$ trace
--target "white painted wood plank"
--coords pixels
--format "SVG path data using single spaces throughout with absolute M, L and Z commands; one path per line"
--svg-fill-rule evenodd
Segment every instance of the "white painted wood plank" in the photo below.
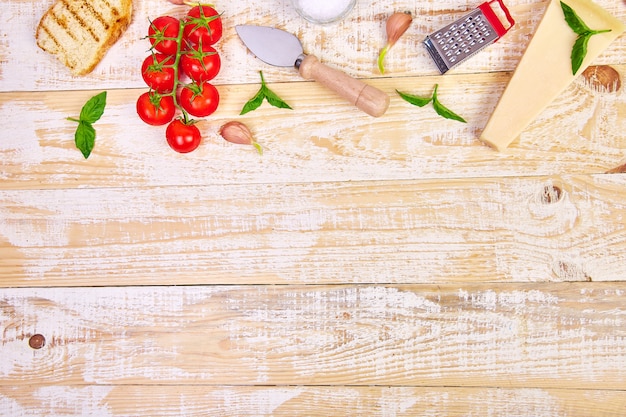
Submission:
M 216 3 L 225 21 L 225 36 L 218 46 L 226 65 L 216 80 L 217 84 L 249 83 L 257 81 L 257 70 L 265 70 L 271 80 L 291 81 L 299 79 L 295 72 L 274 68 L 261 63 L 249 55 L 237 37 L 233 27 L 238 24 L 256 24 L 277 26 L 299 35 L 307 53 L 316 54 L 324 61 L 359 77 L 379 77 L 376 58 L 385 41 L 384 20 L 395 11 L 410 11 L 414 17 L 413 25 L 387 56 L 387 71 L 397 76 L 439 74 L 421 43 L 426 36 L 460 17 L 482 2 L 471 0 L 445 0 L 434 2 L 428 0 L 360 1 L 347 19 L 339 23 L 326 26 L 314 26 L 298 16 L 288 0 L 237 0 Z M 123 37 L 116 43 L 93 73 L 85 77 L 73 78 L 61 64 L 36 46 L 34 36 L 38 21 L 53 1 L 26 2 L 22 0 L 5 0 L 0 18 L 0 37 L 2 44 L 0 52 L 0 91 L 46 91 L 51 89 L 72 90 L 88 89 L 97 86 L 104 89 L 143 87 L 139 70 L 148 48 L 146 37 L 148 20 L 166 14 L 183 16 L 187 8 L 174 6 L 163 0 L 135 0 L 133 21 Z M 516 26 L 497 43 L 479 53 L 453 72 L 461 74 L 479 72 L 512 71 L 520 57 L 542 15 L 546 2 L 531 0 L 506 0 L 507 4 L 517 22 Z M 626 37 L 622 36 L 610 49 L 598 59 L 597 63 L 626 63 Z M 617 17 L 626 20 L 626 6 L 623 2 L 611 0 L 594 0 Z
M 225 186 L 21 191 L 0 191 L 0 282 L 5 286 L 47 286 L 244 283 L 298 283 L 492 281 L 620 281 L 626 277 L 625 174 L 614 175 L 547 177 L 516 179 L 486 179 L 306 184 L 246 184 Z
M 87 161 L 75 147 L 73 137 L 76 125 L 65 118 L 78 114 L 82 105 L 96 92 L 14 93 L 0 94 L 0 119 L 21 121 L 6 124 L 0 144 L 0 188 L 101 187 L 265 183 L 420 179 L 428 178 L 493 177 L 605 172 L 623 164 L 626 146 L 626 118 L 622 117 L 626 104 L 626 88 L 614 93 L 598 92 L 579 79 L 558 99 L 504 153 L 495 151 L 480 142 L 478 137 L 509 78 L 501 73 L 466 76 L 450 76 L 442 80 L 431 77 L 377 80 L 373 83 L 392 96 L 390 109 L 384 117 L 376 119 L 364 114 L 314 83 L 271 84 L 272 88 L 294 107 L 294 111 L 277 109 L 266 104 L 250 115 L 238 116 L 243 104 L 255 94 L 260 84 L 222 87 L 222 103 L 216 113 L 198 124 L 205 138 L 199 149 L 188 155 L 175 154 L 168 146 L 164 137 L 165 127 L 146 126 L 136 115 L 134 103 L 143 90 L 110 91 L 104 116 L 96 124 L 97 136 L 95 149 Z M 468 119 L 467 124 L 440 118 L 431 107 L 419 108 L 402 101 L 394 90 L 400 87 L 413 94 L 428 95 L 438 82 L 440 100 Z M 265 150 L 261 157 L 251 148 L 226 143 L 218 134 L 219 126 L 230 120 L 240 120 L 248 125 Z M 626 79 L 626 65 L 617 69 Z
M 626 406 L 626 392 L 611 390 L 573 390 L 529 388 L 521 389 L 454 387 L 320 387 L 302 386 L 254 387 L 199 385 L 171 386 L 138 386 L 128 385 L 94 386 L 42 385 L 17 389 L 0 385 L 0 406 L 10 417 L 51 416 L 79 417 L 89 414 L 101 416 L 202 417 L 209 415 L 215 417 L 299 417 L 322 416 L 345 417 L 409 417 L 413 416 L 452 417 L 482 416 L 501 417 L 539 416 L 544 417 L 587 417 L 591 416 L 621 417 Z
M 227 29 L 219 48 L 226 66 L 216 80 L 223 99 L 217 114 L 199 124 L 206 140 L 193 155 L 180 156 L 168 150 L 161 129 L 144 126 L 135 115 L 135 100 L 145 89 L 138 70 L 148 48 L 144 38 L 149 18 L 168 13 L 180 16 L 186 10 L 162 0 L 134 0 L 134 23 L 90 76 L 76 78 L 34 44 L 36 22 L 52 1 L 5 0 L 0 19 L 0 195 L 0 416 L 20 417 L 45 415 L 158 416 L 410 416 L 622 416 L 626 407 L 625 281 L 626 271 L 625 174 L 589 175 L 625 171 L 626 92 L 596 91 L 579 78 L 502 154 L 486 148 L 476 140 L 541 16 L 546 1 L 506 0 L 518 24 L 508 35 L 445 76 L 439 76 L 421 44 L 424 37 L 479 4 L 469 0 L 360 1 L 344 23 L 315 27 L 297 16 L 287 0 L 238 0 L 219 3 Z M 273 24 L 298 34 L 307 51 L 392 95 L 390 112 L 378 120 L 362 115 L 314 83 L 303 82 L 293 70 L 270 68 L 249 54 L 235 35 L 235 23 Z M 110 96 L 93 156 L 85 162 L 72 143 L 74 126 L 64 118 L 77 114 L 86 99 L 105 88 Z M 388 75 L 380 76 L 374 62 L 384 39 L 384 20 L 393 11 L 412 11 L 415 23 L 387 57 Z M 438 82 L 443 102 L 469 120 L 468 125 L 442 120 L 430 109 L 416 109 L 398 99 L 395 89 L 427 95 Z M 272 88 L 294 106 L 293 113 L 267 107 L 239 118 L 240 107 L 259 89 L 258 70 L 263 70 Z M 226 144 L 216 134 L 221 123 L 235 119 L 248 123 L 266 151 L 262 158 L 249 148 Z M 626 80 L 626 36 L 622 36 L 594 63 L 611 65 Z M 595 0 L 626 22 L 626 1 Z M 37 332 L 47 339 L 43 349 L 30 349 L 28 340 Z
M 467 387 L 607 389 L 626 390 L 625 283 L 517 284 L 474 284 L 420 286 L 264 286 L 54 288 L 0 289 L 0 309 L 2 330 L 0 376 L 1 386 L 67 384 L 107 385 L 111 384 L 314 385 L 454 386 Z M 45 336 L 46 345 L 37 351 L 29 348 L 29 338 L 36 333 Z

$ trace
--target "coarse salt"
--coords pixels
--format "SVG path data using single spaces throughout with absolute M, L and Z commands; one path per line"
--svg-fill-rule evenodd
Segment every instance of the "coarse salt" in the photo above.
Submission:
M 328 23 L 340 19 L 354 7 L 356 0 L 293 0 L 294 7 L 304 18 L 315 23 Z

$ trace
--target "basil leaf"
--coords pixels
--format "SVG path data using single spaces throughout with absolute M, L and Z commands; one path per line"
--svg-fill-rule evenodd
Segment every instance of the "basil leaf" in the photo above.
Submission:
M 83 107 L 80 114 L 79 119 L 86 122 L 90 123 L 94 123 L 99 120 L 103 113 L 106 105 L 106 91 L 105 91 L 95 96 L 94 96 L 87 101 Z
M 68 117 L 67 120 L 73 121 L 78 123 L 78 126 L 75 132 L 75 145 L 82 153 L 86 160 L 94 149 L 96 133 L 92 123 L 96 122 L 103 115 L 106 104 L 106 91 L 105 91 L 90 98 L 81 109 L 79 119 Z
M 399 90 L 396 90 L 400 97 L 409 103 L 419 107 L 422 107 L 426 105 L 431 102 L 432 98 L 432 96 L 427 98 L 425 98 L 400 92 Z
M 574 76 L 580 68 L 587 53 L 587 46 L 591 36 L 602 33 L 610 32 L 612 29 L 600 30 L 593 30 L 588 27 L 576 13 L 572 8 L 561 1 L 560 3 L 567 24 L 578 36 L 572 49 L 571 56 L 572 71 Z
M 265 86 L 263 90 L 265 97 L 269 104 L 275 107 L 280 108 L 292 109 L 289 105 L 276 94 L 271 90 Z
M 455 113 L 440 103 L 437 96 L 438 84 L 436 84 L 434 89 L 433 96 L 433 106 L 436 112 L 441 116 L 445 118 L 462 122 L 466 123 L 465 119 Z
M 240 113 L 240 115 L 243 115 L 260 107 L 264 99 L 264 96 L 262 90 L 259 90 L 255 96 L 247 102 L 245 104 Z
M 266 85 L 262 71 L 260 71 L 261 81 L 261 87 L 255 96 L 246 103 L 242 109 L 240 115 L 243 115 L 260 107 L 264 99 L 271 105 L 275 107 L 281 108 L 292 109 L 292 107 L 283 100 L 275 93 L 270 89 Z
M 580 68 L 585 57 L 587 52 L 587 46 L 591 35 L 580 35 L 577 39 L 573 47 L 571 54 L 572 73 L 575 75 Z
M 570 28 L 577 34 L 582 35 L 587 33 L 592 30 L 585 24 L 571 7 L 561 1 L 560 3 L 564 14 L 565 19 Z
M 437 99 L 433 99 L 433 106 L 436 112 L 441 116 L 448 119 L 455 120 L 461 122 L 466 123 L 466 120 L 443 105 Z
M 423 107 L 432 101 L 435 111 L 441 116 L 448 119 L 456 120 L 465 123 L 467 122 L 460 116 L 444 106 L 440 103 L 437 96 L 438 85 L 436 83 L 431 97 L 427 98 L 412 95 L 401 92 L 397 90 L 396 91 L 403 99 L 411 104 L 415 105 L 419 107 Z
M 86 160 L 88 158 L 94 147 L 95 143 L 96 132 L 91 123 L 81 120 L 79 123 L 75 133 L 75 142 L 76 146 L 82 153 Z

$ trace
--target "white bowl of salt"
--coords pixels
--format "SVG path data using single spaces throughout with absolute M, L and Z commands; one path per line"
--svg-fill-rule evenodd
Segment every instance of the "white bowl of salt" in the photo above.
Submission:
M 292 0 L 292 3 L 296 11 L 305 19 L 313 23 L 320 24 L 325 24 L 337 21 L 343 18 L 352 10 L 356 3 L 356 0 Z

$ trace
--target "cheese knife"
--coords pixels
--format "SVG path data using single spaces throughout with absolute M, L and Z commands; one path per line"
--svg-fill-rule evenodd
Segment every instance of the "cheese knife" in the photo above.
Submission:
M 323 64 L 313 55 L 304 54 L 302 45 L 295 35 L 280 29 L 266 26 L 244 25 L 237 25 L 235 29 L 240 38 L 251 53 L 264 62 L 271 65 L 281 67 L 295 67 L 304 79 L 317 81 L 366 113 L 374 117 L 382 116 L 386 111 L 389 105 L 389 96 L 382 91 L 348 75 L 341 71 Z

